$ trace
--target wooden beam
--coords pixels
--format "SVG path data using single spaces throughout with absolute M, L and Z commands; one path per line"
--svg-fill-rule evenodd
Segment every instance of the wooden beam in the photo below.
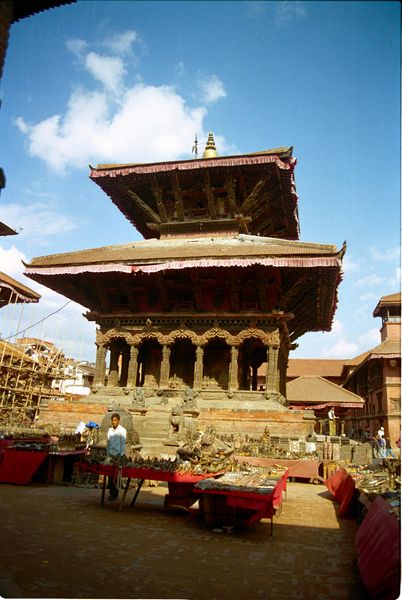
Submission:
M 175 172 L 170 175 L 171 184 L 174 193 L 175 201 L 175 208 L 176 218 L 179 220 L 184 221 L 185 217 L 184 207 L 181 188 L 179 182 L 178 174 Z
M 203 294 L 200 280 L 198 271 L 194 270 L 190 270 L 190 276 L 193 287 L 194 295 L 195 307 L 197 311 L 201 311 L 205 310 L 204 294 Z
M 122 185 L 119 186 L 122 190 L 133 202 L 142 212 L 146 214 L 148 219 L 155 223 L 160 223 L 161 219 L 157 213 L 145 202 L 134 192 L 127 187 Z
M 217 212 L 216 208 L 215 199 L 211 185 L 210 181 L 209 172 L 205 171 L 203 175 L 204 183 L 204 188 L 203 188 L 207 198 L 209 213 L 211 219 L 217 219 Z
M 225 187 L 227 194 L 228 201 L 230 212 L 233 218 L 237 211 L 236 192 L 236 183 L 234 177 L 230 175 L 230 173 L 226 171 L 224 181 L 225 179 Z
M 244 201 L 240 208 L 240 212 L 244 214 L 245 212 L 249 211 L 259 195 L 261 190 L 270 177 L 267 175 L 259 180 L 255 185 L 251 192 Z
M 163 200 L 163 195 L 161 187 L 160 187 L 156 176 L 154 175 L 151 181 L 151 188 L 158 210 L 159 215 L 162 223 L 166 223 L 168 221 L 165 206 Z

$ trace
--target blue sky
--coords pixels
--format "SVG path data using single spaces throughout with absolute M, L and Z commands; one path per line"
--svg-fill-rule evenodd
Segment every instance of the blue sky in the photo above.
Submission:
M 0 220 L 20 231 L 18 236 L 0 238 L 0 268 L 43 294 L 39 305 L 1 311 L 0 333 L 4 337 L 44 319 L 25 334 L 48 339 L 76 358 L 95 360 L 94 325 L 82 318 L 83 308 L 71 303 L 60 310 L 66 299 L 24 278 L 22 262 L 37 256 L 139 240 L 139 234 L 89 177 L 88 165 L 109 162 L 147 162 L 190 158 L 195 132 L 201 146 L 213 130 L 220 155 L 251 152 L 281 146 L 293 146 L 298 162 L 295 173 L 302 241 L 348 245 L 333 328 L 330 333 L 311 333 L 302 337 L 292 357 L 350 358 L 379 343 L 380 321 L 371 314 L 380 297 L 400 290 L 400 2 L 257 2 L 85 1 L 50 10 L 13 24 L 0 88 L 2 103 L 0 114 L 1 147 L 0 164 L 6 172 L 7 185 L 0 198 Z

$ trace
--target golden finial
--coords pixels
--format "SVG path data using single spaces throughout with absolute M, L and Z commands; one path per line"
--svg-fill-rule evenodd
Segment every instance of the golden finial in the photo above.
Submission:
M 209 132 L 208 138 L 205 149 L 203 154 L 203 158 L 212 158 L 217 157 L 216 145 L 215 144 L 213 133 Z

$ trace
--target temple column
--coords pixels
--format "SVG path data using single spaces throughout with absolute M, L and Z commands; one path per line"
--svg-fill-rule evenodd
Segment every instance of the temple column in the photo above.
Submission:
M 95 387 L 100 387 L 104 386 L 105 381 L 106 365 L 105 358 L 106 360 L 106 349 L 104 345 L 98 345 L 96 352 L 96 358 L 95 371 L 93 385 Z
M 193 387 L 199 390 L 202 386 L 203 372 L 203 362 L 204 350 L 202 346 L 196 346 L 196 358 L 194 366 L 194 380 Z
M 162 350 L 162 359 L 160 373 L 160 381 L 159 385 L 162 389 L 168 387 L 170 372 L 170 361 L 171 349 L 168 345 L 163 345 Z
M 273 392 L 279 392 L 279 384 L 278 361 L 278 347 L 270 345 L 267 349 L 267 360 L 266 385 L 266 391 Z
M 127 386 L 132 389 L 136 387 L 137 378 L 138 370 L 138 356 L 139 350 L 137 346 L 131 345 L 130 350 L 130 357 L 128 369 L 127 380 Z
M 119 378 L 119 371 L 118 362 L 120 353 L 118 348 L 112 344 L 110 350 L 110 363 L 109 368 L 108 387 L 113 387 L 118 386 Z
M 231 346 L 230 350 L 231 356 L 230 368 L 229 377 L 229 390 L 239 390 L 238 375 L 238 357 L 239 351 L 236 346 Z

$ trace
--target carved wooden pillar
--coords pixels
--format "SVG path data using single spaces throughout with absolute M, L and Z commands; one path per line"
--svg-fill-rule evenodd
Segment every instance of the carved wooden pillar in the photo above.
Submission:
M 104 386 L 105 380 L 106 365 L 105 361 L 106 357 L 106 347 L 103 345 L 98 345 L 96 353 L 96 361 L 94 379 L 93 384 L 95 387 L 99 387 Z
M 194 380 L 193 387 L 199 390 L 202 386 L 203 372 L 203 362 L 204 350 L 202 346 L 196 346 L 196 360 L 194 366 Z
M 270 345 L 267 349 L 267 359 L 266 384 L 266 391 L 275 392 L 279 392 L 279 384 L 278 361 L 278 347 Z
M 230 350 L 231 356 L 230 368 L 229 377 L 229 390 L 239 390 L 238 375 L 238 357 L 239 351 L 236 346 L 231 346 Z
M 138 370 L 138 356 L 139 350 L 137 346 L 131 345 L 130 350 L 130 359 L 128 369 L 127 382 L 127 386 L 132 389 L 136 387 L 137 376 Z
M 120 353 L 118 348 L 112 343 L 110 350 L 110 363 L 109 368 L 108 387 L 113 387 L 118 386 L 119 380 L 119 374 L 118 361 Z
M 170 361 L 171 349 L 168 345 L 163 345 L 162 350 L 162 360 L 160 372 L 160 381 L 159 386 L 162 388 L 168 387 L 169 382 L 170 370 Z

